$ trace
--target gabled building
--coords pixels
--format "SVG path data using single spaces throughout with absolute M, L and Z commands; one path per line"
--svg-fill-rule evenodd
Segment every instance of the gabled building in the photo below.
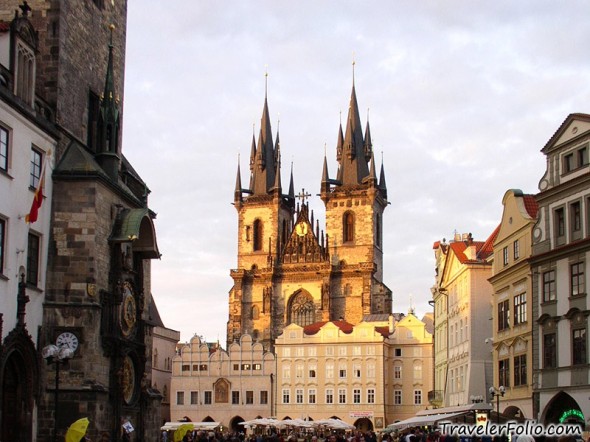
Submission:
M 384 363 L 386 356 L 385 341 L 394 328 L 390 330 L 387 322 L 362 322 L 354 326 L 344 320 L 314 323 L 303 327 L 291 323 L 276 340 L 275 345 L 277 356 L 277 396 L 276 415 L 279 419 L 292 418 L 301 418 L 315 421 L 334 417 L 365 430 L 384 428 L 386 420 L 386 378 Z
M 432 290 L 434 298 L 435 316 L 435 390 L 439 392 L 444 380 L 444 397 L 443 406 L 467 405 L 471 403 L 472 397 L 485 398 L 492 383 L 492 359 L 490 349 L 485 343 L 492 335 L 490 303 L 492 299 L 492 288 L 487 280 L 491 275 L 492 245 L 499 229 L 496 229 L 485 242 L 473 240 L 471 234 L 457 235 L 448 245 L 445 241 L 435 244 L 435 255 L 446 254 L 444 258 L 437 256 L 437 263 L 444 267 L 435 269 L 437 277 L 436 284 Z M 446 358 L 438 345 L 443 346 L 446 337 Z M 446 314 L 436 314 L 441 307 Z M 443 336 L 436 335 L 440 330 L 444 332 Z M 444 319 L 443 325 L 436 322 Z
M 399 317 L 394 323 L 394 332 L 388 336 L 386 348 L 386 357 L 384 361 L 384 365 L 386 396 L 386 410 L 387 424 L 413 417 L 418 412 L 428 407 L 427 394 L 433 390 L 434 381 L 433 376 L 434 359 L 433 354 L 433 332 L 431 315 L 427 314 L 420 321 L 411 310 L 407 315 Z
M 533 355 L 535 353 L 533 383 L 534 392 L 533 417 L 543 423 L 570 421 L 585 425 L 589 418 L 590 400 L 590 387 L 588 359 L 588 332 L 590 305 L 588 297 L 588 276 L 590 272 L 590 164 L 588 158 L 590 147 L 590 115 L 577 113 L 569 115 L 542 149 L 547 161 L 547 169 L 539 183 L 539 193 L 535 196 L 539 207 L 537 222 L 534 226 L 531 263 L 533 303 Z
M 318 322 L 342 319 L 352 324 L 359 323 L 365 315 L 392 312 L 391 292 L 383 282 L 382 214 L 388 203 L 383 165 L 378 178 L 373 154 L 369 123 L 362 131 L 355 89 L 353 84 L 345 132 L 339 127 L 336 149 L 338 171 L 335 179 L 328 176 L 328 158 L 324 158 L 320 195 L 327 211 L 325 229 L 320 229 L 320 223 L 309 210 L 306 200 L 311 196 L 304 191 L 295 196 L 292 173 L 288 192 L 284 194 L 281 177 L 281 146 L 278 133 L 273 143 L 267 99 L 265 98 L 258 141 L 252 137 L 249 186 L 243 188 L 239 164 L 234 195 L 234 204 L 238 213 L 238 247 L 237 268 L 232 270 L 233 286 L 229 294 L 228 345 L 247 332 L 271 350 L 273 343 L 287 325 L 294 323 L 303 327 Z
M 236 432 L 245 431 L 239 423 L 259 417 L 275 416 L 274 402 L 276 361 L 274 354 L 265 351 L 261 343 L 254 342 L 250 335 L 243 335 L 239 342 L 232 343 L 226 351 L 217 346 L 210 346 L 195 335 L 189 343 L 179 346 L 179 353 L 172 359 L 172 378 L 171 389 L 172 393 L 171 416 L 172 421 L 178 421 L 187 417 L 192 421 L 199 422 L 209 421 L 220 422 L 224 427 Z
M 508 419 L 533 419 L 532 397 L 533 389 L 533 350 L 532 281 L 529 262 L 532 251 L 532 231 L 537 219 L 538 206 L 534 196 L 525 194 L 521 190 L 513 189 L 506 192 L 502 201 L 504 208 L 499 230 L 494 242 L 493 275 L 489 280 L 493 287 L 493 304 L 492 308 L 493 326 L 493 343 L 492 347 L 494 374 L 493 386 L 499 388 L 504 386 L 505 394 L 499 398 L 500 412 Z

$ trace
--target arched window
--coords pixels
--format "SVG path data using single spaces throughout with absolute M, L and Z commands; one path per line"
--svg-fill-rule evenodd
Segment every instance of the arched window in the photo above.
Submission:
M 258 251 L 262 250 L 262 236 L 263 238 L 262 224 L 261 220 L 257 219 L 254 221 L 253 228 L 253 249 L 254 251 Z
M 313 300 L 307 292 L 300 291 L 299 293 L 295 294 L 290 303 L 289 316 L 289 323 L 294 323 L 302 327 L 311 324 L 315 322 L 315 313 Z
M 252 307 L 251 312 L 251 318 L 254 320 L 259 319 L 259 307 L 255 305 L 255 306 Z
M 352 212 L 345 212 L 343 219 L 343 241 L 344 243 L 348 242 L 352 242 L 354 239 L 354 216 Z

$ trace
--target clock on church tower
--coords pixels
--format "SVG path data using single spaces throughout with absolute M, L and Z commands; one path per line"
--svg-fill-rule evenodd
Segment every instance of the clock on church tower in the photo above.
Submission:
M 132 335 L 136 328 L 137 320 L 137 305 L 135 295 L 132 286 L 127 281 L 123 285 L 123 297 L 120 309 L 119 325 L 122 333 L 126 338 Z

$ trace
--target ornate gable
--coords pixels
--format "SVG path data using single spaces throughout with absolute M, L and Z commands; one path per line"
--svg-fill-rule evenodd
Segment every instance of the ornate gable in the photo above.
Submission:
M 296 263 L 310 263 L 327 262 L 329 259 L 327 244 L 321 244 L 313 231 L 313 227 L 308 217 L 308 206 L 304 203 L 298 213 L 296 222 L 290 237 L 283 251 L 281 258 L 283 264 Z

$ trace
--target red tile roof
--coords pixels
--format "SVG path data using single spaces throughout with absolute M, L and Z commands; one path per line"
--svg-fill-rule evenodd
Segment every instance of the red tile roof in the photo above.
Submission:
M 537 217 L 538 209 L 538 204 L 534 195 L 524 195 L 523 198 L 525 206 L 525 208 L 527 212 L 532 218 L 536 218 Z
M 500 226 L 498 226 L 485 242 L 479 241 L 473 241 L 470 243 L 476 247 L 476 259 L 469 259 L 465 253 L 468 246 L 468 241 L 458 241 L 450 243 L 449 246 L 462 264 L 469 262 L 472 262 L 484 260 L 493 253 L 493 242 L 498 234 Z
M 10 29 L 10 23 L 5 21 L 0 21 L 0 32 L 8 32 Z
M 380 333 L 383 337 L 387 337 L 390 335 L 389 330 L 389 326 L 379 326 L 374 328 L 377 333 Z
M 500 223 L 491 234 L 485 242 L 481 249 L 478 253 L 478 259 L 485 259 L 493 254 L 493 244 L 499 233 L 500 229 Z
M 313 335 L 319 332 L 322 327 L 330 321 L 323 321 L 308 325 L 304 327 L 304 333 L 307 335 Z M 353 331 L 353 325 L 345 321 L 341 320 L 331 321 L 335 325 L 344 333 L 349 334 Z

